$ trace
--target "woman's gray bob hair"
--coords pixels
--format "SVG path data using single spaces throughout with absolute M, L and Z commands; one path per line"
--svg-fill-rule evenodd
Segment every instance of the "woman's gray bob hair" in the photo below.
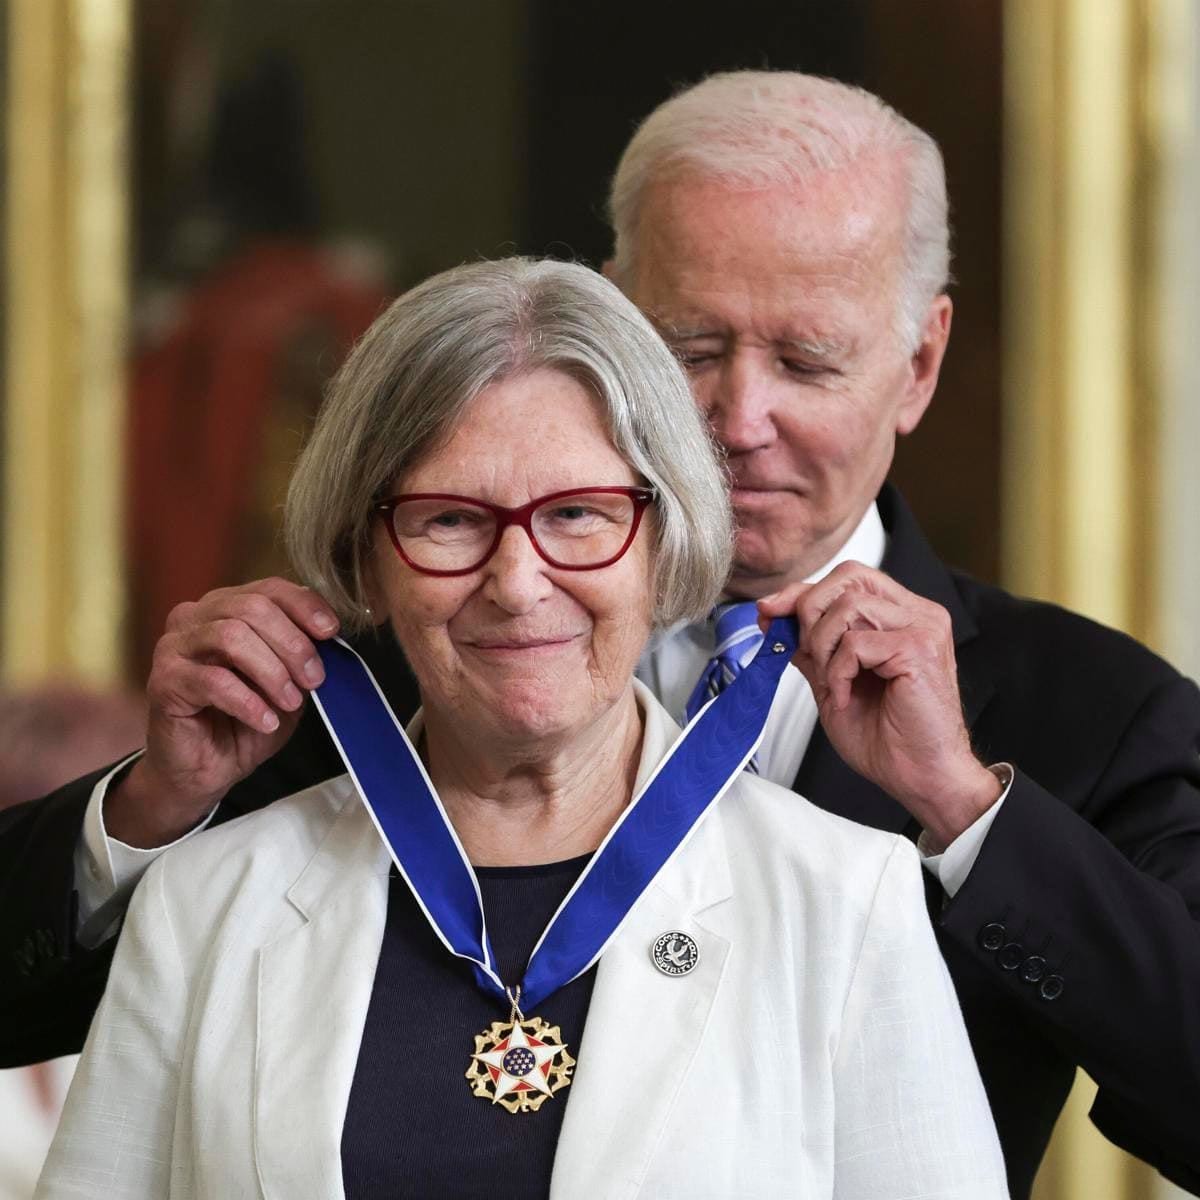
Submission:
M 372 505 L 388 495 L 398 477 L 449 432 L 475 398 L 491 384 L 542 368 L 559 370 L 586 385 L 601 400 L 614 446 L 659 497 L 654 508 L 654 619 L 658 628 L 703 615 L 715 602 L 729 569 L 732 541 L 731 515 L 722 470 L 681 368 L 646 319 L 616 287 L 594 271 L 577 264 L 514 258 L 462 266 L 432 277 L 396 300 L 363 335 L 334 379 L 291 481 L 284 516 L 286 546 L 300 578 L 329 601 L 350 631 L 366 626 L 363 569 L 371 544 Z

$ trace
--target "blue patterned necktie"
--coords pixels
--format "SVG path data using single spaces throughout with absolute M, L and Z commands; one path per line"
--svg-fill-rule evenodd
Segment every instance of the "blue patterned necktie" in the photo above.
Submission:
M 685 711 L 687 720 L 691 721 L 704 705 L 723 691 L 742 671 L 743 665 L 751 661 L 765 638 L 758 625 L 758 613 L 756 601 L 720 604 L 714 609 L 715 625 L 715 646 L 714 653 L 697 683 L 687 703 Z M 757 755 L 748 765 L 749 770 L 758 773 Z

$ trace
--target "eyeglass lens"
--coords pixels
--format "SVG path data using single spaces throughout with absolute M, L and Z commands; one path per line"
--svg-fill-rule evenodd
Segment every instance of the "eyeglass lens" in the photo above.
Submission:
M 619 493 L 588 493 L 550 500 L 533 511 L 529 526 L 540 551 L 553 561 L 578 568 L 602 564 L 619 553 L 627 540 L 637 512 L 634 499 Z M 416 566 L 437 571 L 465 570 L 482 562 L 496 538 L 497 516 L 489 510 L 461 499 L 447 500 L 418 499 L 401 502 L 391 511 L 394 533 L 407 558 Z

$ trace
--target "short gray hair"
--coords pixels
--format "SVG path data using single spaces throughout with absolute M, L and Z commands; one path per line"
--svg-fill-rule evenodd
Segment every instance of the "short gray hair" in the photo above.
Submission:
M 936 141 L 869 91 L 839 82 L 794 72 L 738 71 L 714 75 L 664 102 L 643 121 L 621 157 L 611 185 L 607 212 L 615 235 L 614 264 L 618 280 L 632 279 L 641 205 L 648 186 L 659 180 L 692 176 L 749 188 L 802 182 L 816 172 L 833 171 L 870 156 L 892 156 L 902 170 L 908 190 L 897 332 L 908 351 L 918 346 L 928 304 L 950 284 L 950 236 L 944 164 Z
M 400 474 L 449 433 L 468 405 L 489 385 L 541 368 L 559 370 L 583 383 L 601 400 L 614 447 L 655 492 L 654 623 L 660 627 L 706 614 L 719 595 L 732 559 L 732 519 L 722 468 L 679 365 L 648 322 L 611 282 L 582 265 L 512 258 L 462 266 L 431 278 L 396 300 L 366 332 L 334 379 L 311 436 L 293 474 L 285 507 L 284 534 L 291 559 L 301 578 L 329 601 L 350 631 L 365 627 L 363 571 L 370 544 L 372 508 Z

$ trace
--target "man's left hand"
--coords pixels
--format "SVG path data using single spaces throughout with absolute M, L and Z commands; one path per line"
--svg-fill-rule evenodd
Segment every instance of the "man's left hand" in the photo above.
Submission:
M 1001 783 L 974 755 L 961 708 L 950 617 L 944 608 L 903 588 L 883 572 L 846 561 L 817 583 L 793 585 L 759 601 L 760 616 L 768 619 L 795 613 L 800 627 L 800 645 L 793 662 L 805 674 L 817 701 L 821 723 L 835 750 L 850 767 L 891 795 L 916 819 L 941 851 L 999 799 Z

